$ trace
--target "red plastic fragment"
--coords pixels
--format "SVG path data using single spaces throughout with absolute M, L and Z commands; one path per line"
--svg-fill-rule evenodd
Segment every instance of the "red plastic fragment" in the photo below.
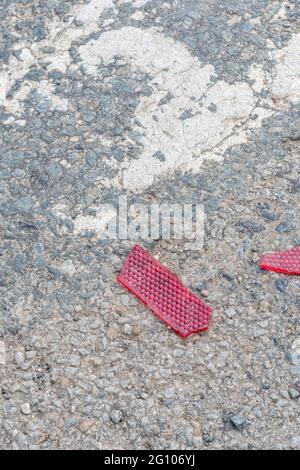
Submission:
M 128 257 L 117 280 L 151 309 L 157 315 L 184 338 L 194 333 L 204 331 L 208 329 L 212 309 L 203 302 L 184 286 L 177 276 L 172 273 L 143 249 L 139 245 L 135 245 Z
M 273 253 L 268 253 L 264 255 L 262 260 L 261 267 L 263 269 L 280 273 L 291 274 L 300 274 L 300 245 L 289 250 L 281 252 Z

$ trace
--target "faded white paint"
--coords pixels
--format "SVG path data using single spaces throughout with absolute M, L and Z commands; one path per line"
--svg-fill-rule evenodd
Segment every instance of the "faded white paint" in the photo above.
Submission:
M 15 56 L 11 57 L 8 65 L 3 66 L 0 79 L 0 105 L 5 107 L 6 112 L 18 115 L 23 111 L 23 102 L 29 92 L 38 87 L 35 82 L 24 81 L 19 91 L 13 98 L 7 99 L 6 96 L 12 85 L 18 80 L 22 79 L 29 71 L 31 67 L 40 64 L 46 66 L 48 71 L 55 69 L 65 72 L 70 65 L 71 61 L 69 50 L 73 41 L 81 37 L 87 36 L 98 29 L 97 21 L 105 8 L 114 6 L 113 0 L 92 0 L 88 4 L 73 7 L 70 12 L 70 16 L 82 21 L 83 25 L 81 28 L 75 26 L 71 23 L 64 27 L 59 19 L 53 20 L 48 24 L 48 35 L 46 39 L 38 43 L 30 44 L 30 48 L 25 42 L 18 44 L 18 48 L 21 52 L 19 61 Z M 43 53 L 42 48 L 50 46 L 55 48 L 55 53 L 50 55 Z M 46 95 L 49 96 L 50 84 Z M 51 100 L 55 102 L 55 96 Z M 56 100 L 56 104 L 59 108 L 59 104 Z M 66 109 L 65 103 L 62 109 Z
M 266 84 L 266 75 L 261 65 L 256 64 L 252 64 L 249 71 L 249 79 L 254 82 L 252 86 L 252 89 L 256 92 L 260 93 Z
M 104 10 L 106 8 L 113 8 L 114 4 L 112 0 L 91 0 L 90 2 L 86 4 L 82 7 L 77 15 L 77 20 L 81 21 L 85 24 L 87 24 L 91 22 L 97 21 Z
M 81 215 L 75 218 L 74 223 L 74 234 L 80 234 L 86 231 L 94 232 L 99 237 L 103 236 L 106 232 L 107 226 L 111 220 L 115 219 L 116 215 L 116 211 L 108 205 L 104 205 L 99 208 L 97 208 L 95 216 L 87 216 Z
M 285 102 L 286 104 L 300 102 L 300 34 L 295 35 L 284 49 L 278 51 L 274 54 L 274 58 L 278 63 L 276 67 L 276 74 L 272 88 L 272 92 L 275 96 L 277 98 Z
M 148 73 L 153 77 L 151 84 L 155 91 L 151 96 L 142 99 L 135 112 L 144 134 L 143 140 L 144 150 L 140 159 L 131 163 L 124 171 L 124 186 L 128 189 L 141 189 L 151 184 L 155 176 L 160 176 L 180 168 L 195 170 L 199 167 L 204 158 L 216 158 L 219 149 L 223 154 L 226 139 L 225 150 L 234 143 L 240 143 L 245 141 L 246 122 L 257 104 L 257 100 L 250 86 L 245 83 L 231 85 L 223 81 L 212 84 L 211 79 L 215 69 L 210 65 L 202 66 L 198 59 L 191 54 L 185 45 L 181 44 L 153 29 L 144 30 L 129 27 L 118 30 L 106 32 L 100 38 L 80 47 L 79 51 L 88 72 L 94 76 L 97 72 L 97 66 L 101 60 L 106 65 L 117 56 L 122 56 L 135 69 Z M 166 105 L 158 106 L 167 93 L 171 93 L 173 97 Z M 165 161 L 160 161 L 152 157 L 159 150 L 165 155 Z M 181 114 L 188 109 L 193 117 L 183 120 L 179 119 Z M 211 110 L 211 105 L 216 106 L 217 111 Z M 155 114 L 156 120 L 152 119 Z
M 23 49 L 20 56 L 21 62 L 14 57 L 11 58 L 9 65 L 4 66 L 1 72 L 0 85 L 0 105 L 5 107 L 8 112 L 16 113 L 16 109 L 19 109 L 20 105 L 12 100 L 7 99 L 6 96 L 12 85 L 18 80 L 23 78 L 28 72 L 30 68 L 34 63 L 35 59 L 31 52 L 27 49 Z M 28 92 L 24 93 L 25 98 Z
M 149 0 L 131 0 L 132 5 L 138 8 L 139 8 L 145 5 Z M 116 2 L 117 6 L 121 6 L 123 4 L 129 3 L 129 0 L 117 0 Z
M 134 12 L 131 16 L 131 18 L 137 21 L 142 21 L 144 19 L 145 15 L 143 11 L 138 11 Z
M 133 0 L 133 2 L 134 6 L 139 7 L 141 7 L 145 5 L 149 0 Z

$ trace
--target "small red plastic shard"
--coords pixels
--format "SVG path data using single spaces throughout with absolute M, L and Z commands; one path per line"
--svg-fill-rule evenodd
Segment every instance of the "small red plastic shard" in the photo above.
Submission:
M 203 302 L 184 286 L 177 276 L 175 275 L 138 245 L 135 245 L 128 257 L 117 280 L 144 303 L 157 315 L 180 335 L 185 338 L 193 333 L 204 331 L 208 329 L 212 309 Z
M 289 250 L 281 252 L 273 253 L 268 253 L 264 255 L 262 260 L 261 267 L 263 269 L 280 273 L 291 274 L 300 274 L 300 245 Z

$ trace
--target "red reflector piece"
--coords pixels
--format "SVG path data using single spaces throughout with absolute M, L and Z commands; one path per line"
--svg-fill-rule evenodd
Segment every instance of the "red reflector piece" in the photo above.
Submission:
M 208 329 L 212 309 L 203 302 L 184 286 L 180 280 L 164 266 L 156 260 L 143 249 L 139 245 L 135 245 L 128 257 L 122 270 L 117 279 L 120 283 L 135 295 L 163 320 L 179 334 L 183 337 L 187 337 L 193 333 L 204 331 Z
M 275 253 L 268 253 L 264 255 L 262 260 L 261 267 L 263 269 L 280 273 L 291 274 L 300 274 L 300 245 L 289 250 L 281 252 Z

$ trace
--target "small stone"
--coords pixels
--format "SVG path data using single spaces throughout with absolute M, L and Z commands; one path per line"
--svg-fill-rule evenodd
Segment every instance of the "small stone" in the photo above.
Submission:
M 299 450 L 300 446 L 300 436 L 293 436 L 291 440 L 291 441 L 290 445 L 293 450 Z
M 87 109 L 82 112 L 82 118 L 86 123 L 90 124 L 96 117 L 96 113 Z
M 227 318 L 231 319 L 235 316 L 236 316 L 237 313 L 235 309 L 233 308 L 229 308 L 224 311 L 226 312 L 224 312 Z
M 0 366 L 2 366 L 6 365 L 6 347 L 4 341 L 0 341 Z
M 286 289 L 288 285 L 288 280 L 284 278 L 277 278 L 275 282 L 275 286 L 280 292 L 284 292 Z
M 57 179 L 56 180 L 62 177 L 63 175 L 63 171 L 61 165 L 57 162 L 53 161 L 46 165 L 45 170 L 48 176 L 53 179 Z
M 26 354 L 26 358 L 27 360 L 31 360 L 35 358 L 36 356 L 36 352 L 34 351 L 27 351 Z
M 84 23 L 82 21 L 75 18 L 74 20 L 74 24 L 78 27 L 82 27 Z
M 264 225 L 251 221 L 241 221 L 238 225 L 241 231 L 246 232 L 248 232 L 252 234 L 261 232 L 265 229 Z
M 79 356 L 75 354 L 72 354 L 70 357 L 69 362 L 72 367 L 80 367 L 81 361 Z
M 158 151 L 153 154 L 153 158 L 154 158 L 162 162 L 164 162 L 166 159 L 165 155 L 160 151 Z
M 217 111 L 217 107 L 215 103 L 211 103 L 208 108 L 208 110 L 212 112 L 212 113 L 216 113 Z
M 131 305 L 130 304 L 130 296 L 129 296 L 125 294 L 124 294 L 120 296 L 120 298 L 122 305 L 127 306 Z
M 292 388 L 289 390 L 289 394 L 291 398 L 292 399 L 294 400 L 300 397 L 300 392 L 294 388 Z
M 87 419 L 86 419 L 80 422 L 79 429 L 82 433 L 86 433 L 93 425 L 94 424 L 93 420 Z
M 269 311 L 270 307 L 270 305 L 268 301 L 264 300 L 262 300 L 259 304 L 259 313 L 263 313 Z
M 290 359 L 292 363 L 296 366 L 300 366 L 300 337 L 297 337 L 295 341 L 293 342 L 291 350 Z
M 300 365 L 298 366 L 294 366 L 290 368 L 290 371 L 291 375 L 296 377 L 299 376 L 300 378 Z
M 202 439 L 204 443 L 205 444 L 209 445 L 209 444 L 213 443 L 215 439 L 214 436 L 213 436 L 209 434 L 203 434 Z
M 33 39 L 35 42 L 39 42 L 44 39 L 46 38 L 46 34 L 44 22 L 41 21 L 36 24 L 33 29 Z
M 202 289 L 201 288 L 200 293 L 202 296 L 207 298 L 208 296 L 209 298 L 209 291 L 205 290 L 206 289 Z
M 51 54 L 55 52 L 55 47 L 50 46 L 46 46 L 42 48 L 42 52 L 46 54 Z
M 278 219 L 278 215 L 277 214 L 272 212 L 269 210 L 266 209 L 262 211 L 261 214 L 264 219 L 268 221 L 276 221 Z
M 25 363 L 25 358 L 23 353 L 21 352 L 17 352 L 15 355 L 15 360 L 16 364 L 20 367 Z
M 128 324 L 125 324 L 123 327 L 124 334 L 128 335 L 126 336 L 131 336 L 133 331 L 132 327 Z
M 45 99 L 40 101 L 36 109 L 40 114 L 46 113 L 49 110 L 51 103 L 49 100 Z
M 241 431 L 245 426 L 247 421 L 245 417 L 239 414 L 238 414 L 230 417 L 230 421 L 235 428 Z
M 32 200 L 30 196 L 24 196 L 16 201 L 16 205 L 17 209 L 22 210 L 20 211 L 25 211 L 25 212 L 31 209 L 32 205 Z
M 289 222 L 283 222 L 279 224 L 275 229 L 278 233 L 288 233 L 294 229 L 295 228 L 294 224 L 293 224 Z
M 132 330 L 132 335 L 134 336 L 138 336 L 140 334 L 141 330 L 139 325 L 138 324 L 134 324 L 136 325 L 133 325 Z
M 95 367 L 99 367 L 103 366 L 103 359 L 100 357 L 93 357 L 91 361 Z
M 79 151 L 84 151 L 85 147 L 84 143 L 82 142 L 76 142 L 74 146 L 75 149 Z
M 69 276 L 73 276 L 76 272 L 76 269 L 72 261 L 72 260 L 69 259 L 65 261 L 60 265 L 60 271 L 64 274 Z
M 223 272 L 222 275 L 224 278 L 225 279 L 230 282 L 233 282 L 234 280 L 234 276 L 231 274 L 227 272 Z
M 98 158 L 98 154 L 92 151 L 91 151 L 87 153 L 86 158 L 86 162 L 89 166 L 93 166 L 96 165 L 97 162 L 99 157 Z
M 22 414 L 26 415 L 27 416 L 31 414 L 31 407 L 29 403 L 26 403 L 21 406 L 21 410 Z
M 25 357 L 23 353 L 21 352 L 17 352 L 15 355 L 15 360 L 17 364 L 17 365 L 21 370 L 25 371 L 29 369 L 31 364 L 25 361 Z
M 252 257 L 252 261 L 255 263 L 259 262 L 261 258 L 259 254 L 258 253 L 254 253 Z
M 12 325 L 8 325 L 7 330 L 11 335 L 16 336 L 18 334 L 19 330 L 19 329 L 18 325 L 14 324 L 10 324 Z
M 16 255 L 13 262 L 14 264 L 15 271 L 20 272 L 24 271 L 27 265 L 27 258 L 25 254 L 20 254 Z
M 175 349 L 172 354 L 174 357 L 179 358 L 183 356 L 184 354 L 184 350 L 180 349 Z
M 111 421 L 115 424 L 121 423 L 120 422 L 124 419 L 122 411 L 117 409 L 113 409 L 115 410 L 112 410 L 110 415 Z

